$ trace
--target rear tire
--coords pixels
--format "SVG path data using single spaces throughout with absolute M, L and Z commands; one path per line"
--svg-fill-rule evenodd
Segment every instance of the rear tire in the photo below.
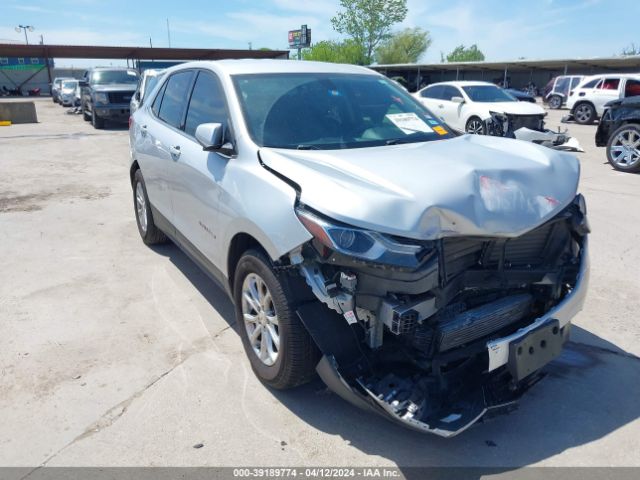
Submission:
M 560 109 L 562 106 L 563 102 L 562 98 L 558 95 L 552 95 L 549 99 L 549 108 L 554 109 Z
M 577 104 L 574 108 L 573 116 L 576 122 L 583 125 L 592 124 L 595 120 L 597 115 L 594 107 L 592 104 L 585 102 Z
M 607 144 L 606 149 L 607 158 L 609 162 L 616 170 L 633 173 L 640 171 L 640 125 L 634 124 L 626 124 L 618 128 L 610 137 Z
M 234 283 L 234 300 L 237 324 L 244 348 L 256 376 L 264 383 L 276 389 L 287 389 L 306 383 L 315 376 L 315 368 L 320 357 L 319 351 L 296 313 L 296 307 L 299 302 L 286 274 L 275 272 L 271 262 L 262 252 L 255 250 L 247 250 L 240 259 L 235 270 Z
M 134 210 L 139 233 L 143 241 L 147 245 L 151 245 L 163 243 L 167 241 L 166 235 L 155 225 L 142 173 L 140 169 L 135 172 L 133 186 L 133 194 Z

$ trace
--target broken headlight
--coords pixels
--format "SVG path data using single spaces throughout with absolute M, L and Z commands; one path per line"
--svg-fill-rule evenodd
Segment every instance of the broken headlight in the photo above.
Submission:
M 402 243 L 391 237 L 380 233 L 348 226 L 327 219 L 299 207 L 295 209 L 297 216 L 305 227 L 322 245 L 341 254 L 372 262 L 403 267 L 416 267 L 420 260 L 424 258 L 434 248 L 432 242 Z

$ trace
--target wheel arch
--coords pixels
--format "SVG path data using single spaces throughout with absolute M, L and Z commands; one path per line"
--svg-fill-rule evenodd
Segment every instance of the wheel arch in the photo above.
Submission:
M 137 160 L 134 160 L 131 165 L 130 168 L 129 175 L 130 173 L 130 181 L 133 188 L 134 182 L 135 174 L 137 170 L 141 170 Z
M 235 271 L 238 263 L 243 254 L 247 251 L 253 249 L 260 251 L 268 258 L 271 258 L 266 249 L 255 237 L 245 232 L 239 232 L 234 235 L 231 240 L 227 252 L 227 278 L 230 290 L 232 293 L 235 279 Z

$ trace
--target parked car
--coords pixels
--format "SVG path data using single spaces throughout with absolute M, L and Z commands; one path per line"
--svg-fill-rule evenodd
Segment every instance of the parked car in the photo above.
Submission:
M 543 96 L 543 101 L 548 104 L 551 109 L 560 109 L 567 101 L 570 91 L 574 89 L 584 78 L 584 76 L 576 75 L 560 75 L 562 76 L 553 77 L 547 84 L 544 89 Z
M 606 147 L 606 153 L 609 163 L 617 170 L 628 172 L 640 172 L 640 96 L 633 96 L 612 101 L 607 104 L 595 136 L 595 142 L 598 147 Z
M 565 117 L 565 120 L 574 120 L 580 124 L 590 124 L 603 115 L 605 104 L 616 99 L 640 95 L 640 74 L 608 74 L 606 75 L 599 75 L 585 78 L 581 84 L 571 91 L 567 105 L 571 112 L 569 116 Z
M 130 112 L 132 113 L 136 111 L 143 102 L 145 95 L 153 90 L 158 81 L 164 73 L 164 69 L 147 69 L 142 74 L 137 88 L 130 102 Z
M 67 80 L 71 80 L 74 78 L 68 77 L 56 77 L 53 81 L 51 85 L 51 93 L 52 99 L 54 103 L 58 103 L 59 102 L 59 98 L 61 86 L 63 81 Z
M 81 107 L 84 120 L 92 122 L 94 128 L 99 129 L 104 128 L 105 120 L 127 122 L 130 115 L 130 102 L 136 89 L 139 79 L 138 72 L 133 69 L 118 67 L 102 67 L 91 69 L 86 71 L 81 82 L 82 92 Z
M 75 96 L 76 90 L 79 85 L 79 81 L 74 79 L 66 79 L 62 81 L 62 83 L 59 92 L 59 103 L 63 106 L 73 106 L 75 100 Z
M 532 95 L 529 93 L 515 89 L 504 89 L 506 92 L 515 98 L 519 101 L 523 101 L 532 103 L 536 103 L 536 98 Z
M 413 95 L 440 119 L 458 131 L 474 134 L 489 134 L 499 136 L 506 136 L 542 144 L 546 146 L 561 149 L 582 150 L 576 140 L 561 132 L 555 132 L 545 128 L 544 118 L 547 114 L 541 106 L 527 102 L 520 102 L 508 92 L 492 83 L 477 81 L 455 81 L 431 84 Z
M 310 380 L 316 371 L 330 388 L 347 400 L 416 430 L 447 436 L 456 435 L 489 412 L 507 409 L 542 376 L 541 369 L 559 354 L 568 337 L 572 318 L 582 308 L 588 277 L 587 239 L 589 230 L 584 199 L 577 191 L 580 166 L 575 156 L 528 143 L 486 136 L 459 135 L 390 79 L 361 66 L 273 60 L 228 60 L 187 63 L 169 69 L 130 121 L 131 180 L 135 217 L 142 242 L 151 245 L 171 239 L 227 291 L 233 300 L 239 333 L 253 370 L 261 381 L 275 388 L 290 388 Z

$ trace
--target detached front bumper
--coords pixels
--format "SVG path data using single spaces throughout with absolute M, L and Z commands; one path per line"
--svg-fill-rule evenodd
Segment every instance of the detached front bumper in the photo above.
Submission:
M 489 414 L 500 413 L 513 409 L 521 396 L 544 376 L 541 372 L 542 367 L 559 355 L 564 343 L 568 340 L 571 320 L 582 308 L 585 300 L 589 276 L 588 241 L 585 235 L 582 240 L 580 252 L 580 265 L 575 286 L 556 306 L 527 326 L 507 336 L 487 341 L 477 352 L 482 359 L 482 350 L 486 349 L 485 364 L 479 366 L 477 375 L 470 378 L 469 387 L 441 408 L 424 418 L 417 419 L 410 408 L 399 411 L 394 404 L 394 393 L 391 388 L 381 395 L 378 383 L 367 377 L 367 360 L 354 352 L 352 327 L 339 316 L 327 318 L 323 305 L 306 304 L 298 309 L 298 314 L 324 355 L 317 367 L 318 373 L 327 386 L 337 394 L 354 405 L 373 411 L 397 423 L 418 431 L 431 433 L 445 437 L 455 436 Z M 416 400 L 416 404 L 430 401 L 426 398 Z M 416 386 L 426 379 L 415 380 Z M 322 334 L 329 330 L 331 335 Z

